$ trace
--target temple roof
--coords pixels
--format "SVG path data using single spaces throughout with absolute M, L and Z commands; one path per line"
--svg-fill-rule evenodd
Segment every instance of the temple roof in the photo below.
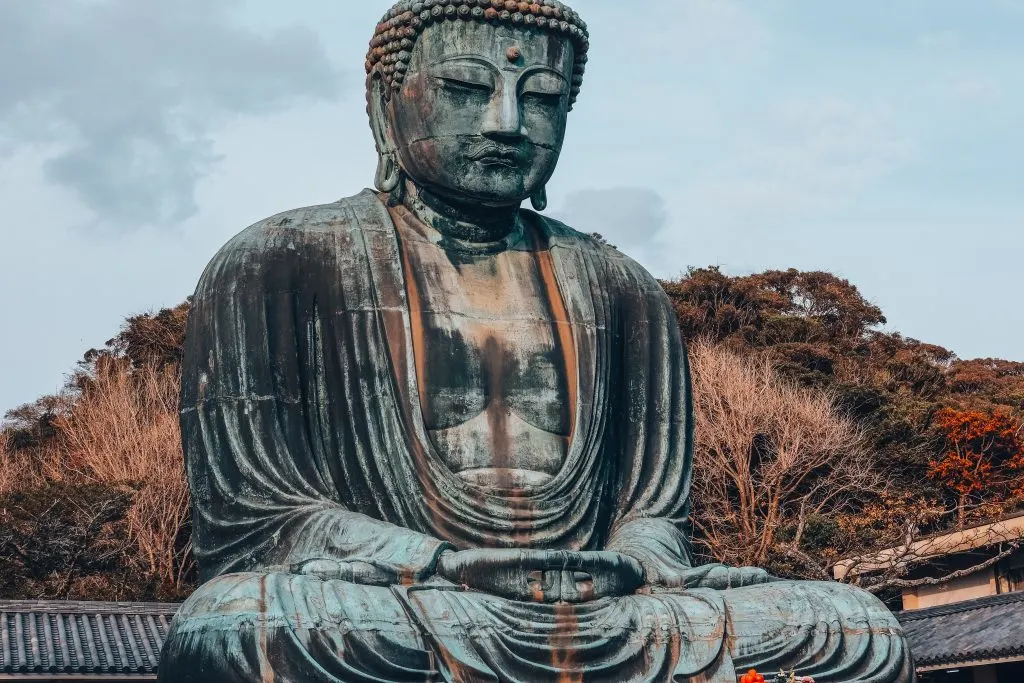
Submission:
M 161 648 L 177 605 L 162 603 L 43 601 L 0 601 L 0 679 L 55 680 L 62 678 L 117 680 L 122 681 L 154 678 Z
M 984 661 L 1024 658 L 1024 593 L 1018 592 L 992 596 L 941 606 L 901 612 L 896 615 L 906 631 L 917 667 L 928 669 L 948 664 L 965 664 Z

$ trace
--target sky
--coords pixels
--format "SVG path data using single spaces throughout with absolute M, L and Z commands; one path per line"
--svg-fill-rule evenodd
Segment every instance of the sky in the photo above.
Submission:
M 588 22 L 592 44 L 584 89 L 572 114 L 562 160 L 549 188 L 549 213 L 586 232 L 599 232 L 661 277 L 676 277 L 691 266 L 718 265 L 733 275 L 780 267 L 831 271 L 849 280 L 886 313 L 890 329 L 950 348 L 963 358 L 1024 356 L 1024 0 L 863 0 L 859 3 L 774 0 L 578 0 L 570 3 Z M 372 29 L 391 2 L 372 0 L 0 0 L 0 413 L 58 388 L 84 351 L 112 337 L 126 316 L 178 303 L 191 293 L 205 264 L 224 241 L 257 220 L 290 208 L 332 201 L 371 185 L 376 160 L 365 115 L 362 64 Z

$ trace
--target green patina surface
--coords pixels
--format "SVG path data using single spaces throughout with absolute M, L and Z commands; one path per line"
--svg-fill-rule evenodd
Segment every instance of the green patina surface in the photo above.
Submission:
M 912 681 L 913 665 L 899 624 L 874 597 L 843 585 L 777 581 L 759 569 L 692 565 L 689 532 L 692 419 L 686 354 L 670 304 L 658 283 L 630 258 L 567 226 L 518 207 L 528 198 L 540 212 L 561 150 L 571 105 L 579 93 L 589 43 L 585 23 L 563 4 L 465 0 L 445 2 L 400 2 L 377 27 L 367 61 L 368 109 L 380 159 L 375 188 L 335 203 L 280 213 L 241 232 L 215 256 L 196 290 L 183 367 L 181 429 L 194 505 L 195 551 L 205 583 L 178 613 L 164 648 L 159 676 L 165 681 L 736 681 L 736 671 L 792 669 L 821 681 Z

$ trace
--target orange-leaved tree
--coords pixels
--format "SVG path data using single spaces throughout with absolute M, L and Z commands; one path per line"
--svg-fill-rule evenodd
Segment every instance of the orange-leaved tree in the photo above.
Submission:
M 946 442 L 945 452 L 938 458 L 931 461 L 928 474 L 955 498 L 958 522 L 966 521 L 968 508 L 973 505 L 989 507 L 1004 505 L 1024 497 L 1024 424 L 1007 410 L 997 409 L 990 412 L 975 410 L 960 410 L 947 407 L 937 412 L 935 426 Z

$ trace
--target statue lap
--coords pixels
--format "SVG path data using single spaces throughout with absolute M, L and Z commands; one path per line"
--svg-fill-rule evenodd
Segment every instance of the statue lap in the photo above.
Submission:
M 735 682 L 738 671 L 794 669 L 823 681 L 909 681 L 912 674 L 899 624 L 878 599 L 862 590 L 838 584 L 786 581 L 726 590 L 661 591 L 574 605 L 518 603 L 452 586 L 379 587 L 284 573 L 242 573 L 222 576 L 206 584 L 182 606 L 167 641 L 169 669 L 160 668 L 163 681 L 236 683 L 271 680 L 281 683 L 379 681 L 564 681 L 567 671 L 585 681 L 682 681 Z

